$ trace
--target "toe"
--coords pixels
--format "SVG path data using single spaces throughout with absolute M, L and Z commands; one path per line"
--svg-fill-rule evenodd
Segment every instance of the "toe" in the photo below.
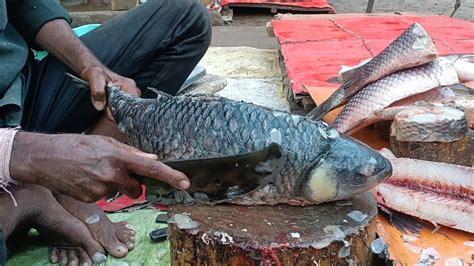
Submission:
M 125 222 L 121 222 L 116 224 L 116 234 L 118 239 L 127 246 L 129 250 L 130 250 L 134 248 L 135 240 L 135 236 L 136 232 L 131 225 Z
M 62 265 L 67 265 L 68 261 L 68 259 L 67 250 L 65 249 L 60 249 L 59 252 L 59 264 Z
M 79 247 L 78 252 L 80 264 L 82 266 L 88 266 L 92 265 L 92 261 L 91 259 L 85 250 Z
M 57 264 L 59 261 L 59 250 L 56 248 L 52 248 L 50 252 L 50 262 L 53 264 Z
M 99 239 L 98 240 L 104 247 L 112 256 L 120 258 L 126 256 L 128 252 L 128 247 L 122 242 L 113 234 L 109 231 L 110 232 L 106 236 Z
M 77 266 L 79 265 L 79 261 L 77 251 L 73 249 L 69 250 L 68 251 L 68 266 Z
M 105 252 L 101 245 L 94 239 L 86 225 L 73 216 L 55 201 L 51 201 L 47 211 L 41 213 L 36 222 L 43 228 L 45 228 L 54 233 L 65 237 L 69 244 L 75 246 L 84 247 L 89 256 L 96 259 L 95 263 L 100 263 L 106 261 Z M 62 249 L 60 252 L 60 257 L 59 261 L 67 260 L 67 254 L 63 255 Z

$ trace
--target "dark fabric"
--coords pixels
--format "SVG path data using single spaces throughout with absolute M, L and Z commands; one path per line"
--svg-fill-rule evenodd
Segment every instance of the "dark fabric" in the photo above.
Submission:
M 22 36 L 31 47 L 33 44 L 34 39 L 37 33 L 43 25 L 52 20 L 57 19 L 64 19 L 70 23 L 71 22 L 71 18 L 65 9 L 61 6 L 57 0 L 7 0 L 7 8 L 9 21 L 13 26 Z
M 141 90 L 143 97 L 155 97 L 146 87 L 153 87 L 170 94 L 175 94 L 204 54 L 210 44 L 211 34 L 211 25 L 208 13 L 199 0 L 157 0 L 148 2 L 116 18 L 80 38 L 103 63 L 116 73 L 134 79 Z M 89 91 L 78 89 L 65 73 L 71 71 L 53 56 L 49 56 L 39 64 L 33 64 L 33 80 L 28 91 L 22 125 L 25 130 L 45 132 L 66 132 L 77 133 L 82 132 L 91 126 L 97 121 L 101 114 L 94 109 L 91 102 Z
M 25 90 L 24 77 L 20 73 L 27 60 L 28 54 L 28 42 L 31 46 L 33 40 L 41 26 L 53 19 L 61 18 L 70 21 L 70 17 L 66 12 L 59 4 L 57 0 L 0 0 L 0 96 L 0 127 L 11 126 L 16 126 L 20 124 Z
M 0 266 L 2 266 L 6 265 L 7 257 L 8 253 L 7 252 L 6 241 L 3 232 L 3 231 L 0 227 Z

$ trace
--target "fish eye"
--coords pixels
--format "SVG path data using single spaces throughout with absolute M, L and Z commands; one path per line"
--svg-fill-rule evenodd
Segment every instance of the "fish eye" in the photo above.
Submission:
M 352 181 L 353 185 L 362 185 L 366 182 L 366 178 L 367 179 L 365 175 L 359 174 L 355 176 Z

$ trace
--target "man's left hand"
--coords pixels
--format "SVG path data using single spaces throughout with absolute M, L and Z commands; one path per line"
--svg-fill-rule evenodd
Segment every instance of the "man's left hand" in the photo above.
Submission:
M 96 110 L 101 111 L 105 109 L 106 103 L 106 94 L 105 89 L 106 85 L 115 85 L 119 87 L 124 91 L 128 93 L 133 95 L 140 96 L 141 92 L 136 86 L 136 84 L 134 80 L 119 75 L 107 69 L 100 67 L 88 67 L 81 72 L 81 77 L 86 80 L 90 83 L 91 93 L 91 99 L 94 106 Z M 107 112 L 107 116 L 110 120 L 114 120 L 113 119 L 109 110 Z

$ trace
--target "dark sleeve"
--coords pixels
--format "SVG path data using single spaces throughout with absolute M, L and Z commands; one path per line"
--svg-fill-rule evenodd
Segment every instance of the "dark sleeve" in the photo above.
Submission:
M 26 40 L 29 45 L 32 45 L 37 33 L 43 25 L 52 20 L 57 19 L 64 19 L 70 24 L 72 20 L 66 10 L 59 4 L 58 0 L 9 0 L 7 6 L 9 21 L 22 36 Z

